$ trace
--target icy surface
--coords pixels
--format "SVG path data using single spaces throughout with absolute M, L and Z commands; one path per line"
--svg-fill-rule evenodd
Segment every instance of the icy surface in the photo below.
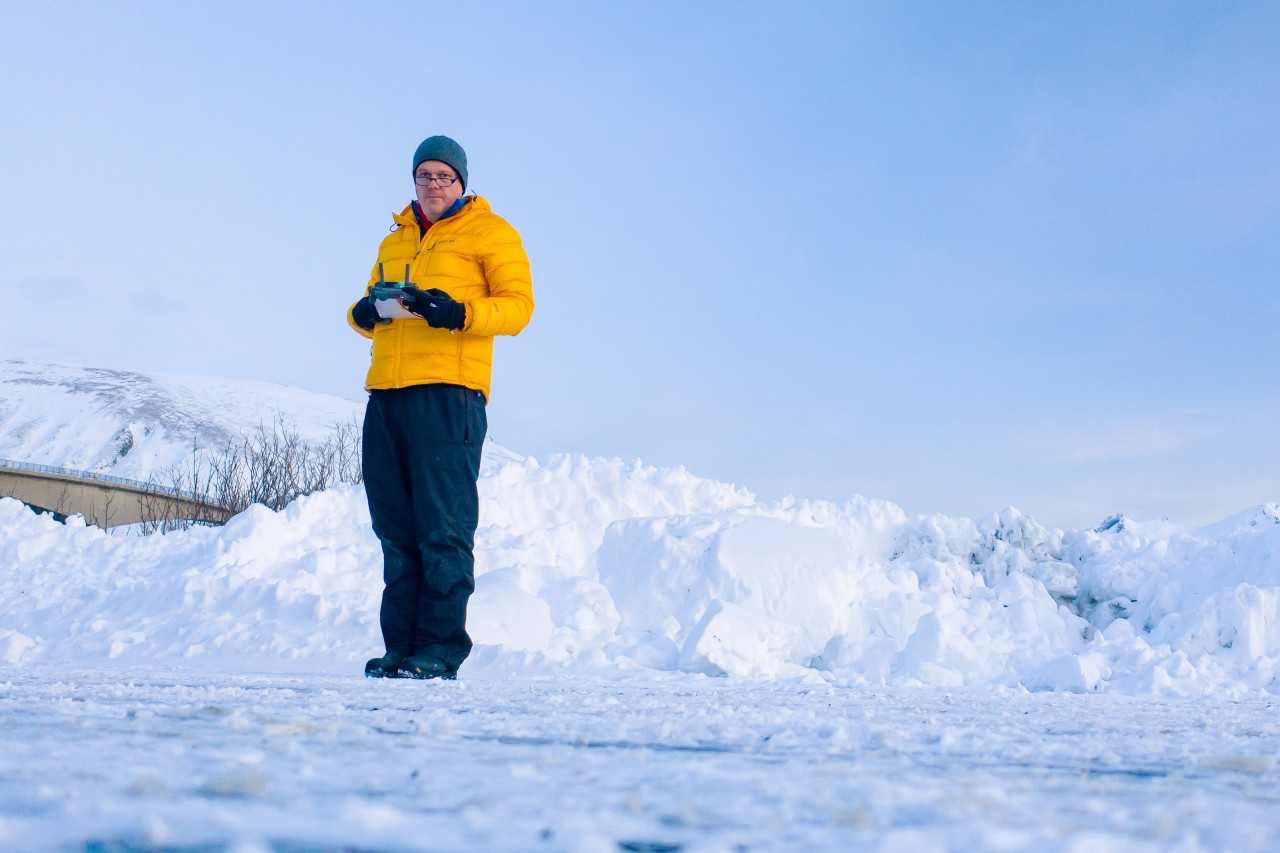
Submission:
M 1280 832 L 1280 724 L 1273 700 L 1141 699 L 1125 696 L 847 688 L 789 682 L 751 683 L 686 675 L 638 678 L 469 677 L 460 682 L 367 681 L 355 676 L 195 675 L 189 671 L 93 670 L 0 667 L 0 846 L 9 851 L 67 849 L 739 851 L 743 850 L 1044 851 L 1271 850 Z

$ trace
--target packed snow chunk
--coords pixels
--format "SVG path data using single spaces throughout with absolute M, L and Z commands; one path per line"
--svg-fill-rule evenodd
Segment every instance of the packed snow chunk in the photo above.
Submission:
M 1023 685 L 1033 691 L 1052 691 L 1082 693 L 1096 692 L 1111 673 L 1110 663 L 1107 657 L 1099 652 L 1079 655 L 1064 655 L 1051 659 L 1024 677 Z
M 0 629 L 0 662 L 14 664 L 22 663 L 25 656 L 36 649 L 38 642 L 34 639 L 20 632 L 6 629 Z
M 510 568 L 488 572 L 477 578 L 475 591 L 469 602 L 467 631 L 477 644 L 499 646 L 508 651 L 548 652 L 556 628 L 552 620 L 550 607 L 546 601 L 522 589 L 516 579 L 516 572 Z
M 903 677 L 896 680 L 910 684 L 915 683 L 936 686 L 962 686 L 966 679 L 966 674 L 973 671 L 982 653 L 982 645 L 967 637 L 951 619 L 944 622 L 936 611 L 930 610 L 919 619 L 905 646 L 895 659 L 893 671 Z
M 833 637 L 844 632 L 857 591 L 853 557 L 843 539 L 826 529 L 798 526 L 772 518 L 727 513 L 618 522 L 608 529 L 597 560 L 600 577 L 620 615 L 620 634 L 664 635 L 668 618 L 676 623 L 670 639 L 683 649 L 682 664 L 702 672 L 710 661 L 729 675 L 774 676 L 789 664 L 805 666 L 826 647 Z M 743 647 L 728 652 L 736 641 Z
M 783 622 L 761 617 L 758 612 L 739 605 L 716 600 L 710 603 L 702 621 L 690 634 L 680 657 L 680 669 L 713 676 L 746 675 L 768 678 L 812 674 L 812 670 L 807 670 L 787 660 L 788 651 L 796 645 L 798 628 Z
M 244 768 L 240 768 L 213 776 L 200 786 L 196 792 L 203 796 L 217 798 L 253 798 L 260 797 L 265 793 L 267 785 L 265 777 L 258 771 Z
M 609 523 L 625 519 L 719 512 L 755 504 L 751 493 L 733 486 L 693 476 L 683 469 L 660 469 L 637 462 L 626 464 L 621 461 L 572 455 L 553 455 L 541 467 L 532 459 L 518 461 L 496 454 L 486 454 L 479 483 L 481 527 L 477 537 L 478 546 L 510 546 L 509 536 L 517 531 L 526 538 L 519 545 L 536 551 L 523 550 L 510 554 L 560 569 L 578 570 L 594 554 Z M 498 565 L 510 565 L 514 560 L 506 559 Z
M 1052 596 L 1062 599 L 1074 597 L 1079 591 L 1079 574 L 1074 566 L 1062 560 L 1062 535 L 1060 531 L 1046 529 L 1014 508 L 1010 507 L 983 520 L 978 526 L 981 539 L 971 558 L 981 567 L 988 584 L 995 586 L 1002 578 L 1014 573 L 1025 574 L 1040 582 Z
M 1250 584 L 1241 584 L 1233 589 L 1220 591 L 1212 596 L 1183 622 L 1180 645 L 1189 652 L 1213 654 L 1229 649 L 1231 655 L 1251 664 L 1260 657 L 1272 658 L 1280 656 L 1280 588 L 1260 589 Z
M 54 520 L 49 514 L 37 514 L 19 501 L 10 497 L 0 497 L 0 568 L 25 566 L 40 560 L 44 555 L 56 549 L 64 540 L 67 527 Z
M 107 657 L 113 659 L 119 657 L 131 648 L 145 642 L 146 636 L 140 631 L 123 631 L 114 633 L 110 639 Z

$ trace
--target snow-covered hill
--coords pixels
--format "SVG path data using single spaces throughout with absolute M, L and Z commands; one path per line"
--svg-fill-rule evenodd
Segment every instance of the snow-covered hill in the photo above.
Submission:
M 267 383 L 4 360 L 0 362 L 0 458 L 58 466 L 142 480 L 190 455 L 195 449 L 216 447 L 282 415 L 306 440 L 322 439 L 334 426 L 363 412 L 363 404 L 340 398 Z
M 1280 505 L 1267 503 L 1200 530 L 1116 517 L 1091 530 L 1048 530 L 1012 507 L 977 520 L 932 516 L 908 517 L 894 504 L 872 500 L 759 503 L 751 493 L 678 470 L 571 455 L 538 459 L 488 452 L 481 478 L 481 526 L 477 535 L 477 588 L 468 620 L 478 648 L 466 667 L 474 670 L 669 670 L 758 678 L 799 678 L 854 685 L 1001 685 L 1033 689 L 1210 695 L 1280 694 Z M 14 500 L 0 500 L 0 660 L 19 665 L 71 659 L 206 666 L 236 671 L 291 669 L 350 673 L 380 649 L 376 619 L 382 567 L 360 487 L 344 486 L 301 499 L 279 514 L 253 507 L 226 526 L 138 539 L 35 516 Z M 144 436 L 161 435 L 160 417 L 186 411 L 162 435 L 202 429 L 191 404 L 141 408 L 142 388 L 161 388 L 166 402 L 183 381 L 103 372 L 119 406 L 73 405 L 68 400 L 111 398 L 97 381 L 84 385 L 33 366 L 9 366 L 10 375 L 32 376 L 52 404 L 43 433 L 86 456 L 63 459 L 38 443 L 36 426 L 4 443 L 46 453 L 39 461 L 84 466 L 111 444 L 73 441 L 79 431 L 109 437 L 132 425 Z M 244 423 L 293 399 L 317 429 L 356 404 L 325 405 L 298 391 L 255 395 L 254 386 L 209 383 L 222 388 L 221 407 Z M 0 400 L 6 423 L 38 421 L 39 396 L 12 380 L 25 396 Z M 227 417 L 206 429 L 229 429 Z

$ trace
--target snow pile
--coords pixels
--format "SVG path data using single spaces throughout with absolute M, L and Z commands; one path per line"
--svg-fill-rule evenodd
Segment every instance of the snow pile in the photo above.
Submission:
M 1280 692 L 1280 515 L 1273 503 L 1194 531 L 1114 516 L 1094 530 L 1050 531 L 1012 508 L 979 520 L 907 516 L 896 505 L 878 501 L 760 503 L 745 490 L 673 470 L 565 455 L 539 463 L 487 443 L 481 482 L 481 527 L 477 534 L 477 585 L 468 623 L 478 646 L 468 668 L 521 671 L 558 667 L 667 670 L 768 679 L 800 677 L 854 685 L 1001 685 L 1053 690 L 1186 694 Z M 279 513 L 253 508 L 223 527 L 141 539 L 36 517 L 12 499 L 0 500 L 0 661 L 18 665 L 80 659 L 201 665 L 245 671 L 286 669 L 349 673 L 380 648 L 377 625 L 381 563 L 361 489 L 347 486 L 301 500 Z M 0 361 L 0 457 L 142 477 L 280 416 L 311 441 L 360 413 L 360 403 L 269 384 Z
M 909 518 L 896 506 L 880 501 L 758 503 L 749 492 L 675 470 L 572 456 L 553 457 L 544 464 L 489 448 L 482 474 L 481 526 L 477 536 L 477 585 L 468 623 L 478 648 L 466 667 L 476 670 L 646 669 L 770 679 L 802 677 L 852 685 L 1019 685 L 1031 689 L 1196 695 L 1280 692 L 1280 508 L 1271 503 L 1196 531 L 1115 517 L 1094 530 L 1049 531 L 1012 508 L 978 521 L 937 516 Z M 0 500 L 0 660 L 24 666 L 75 659 L 213 666 L 240 671 L 295 669 L 350 674 L 379 649 L 380 554 L 360 488 L 343 487 L 302 499 L 278 514 L 256 507 L 220 527 L 139 539 L 36 516 L 12 499 Z

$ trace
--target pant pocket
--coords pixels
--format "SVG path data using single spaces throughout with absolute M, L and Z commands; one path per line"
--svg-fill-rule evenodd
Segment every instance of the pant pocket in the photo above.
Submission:
M 466 411 L 463 444 L 470 446 L 479 446 L 483 444 L 487 431 L 487 416 L 483 393 L 472 389 L 466 389 Z

